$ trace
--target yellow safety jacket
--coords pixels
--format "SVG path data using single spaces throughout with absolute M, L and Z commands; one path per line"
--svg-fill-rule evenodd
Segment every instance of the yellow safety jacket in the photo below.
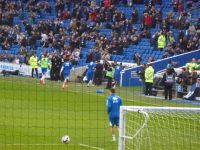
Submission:
M 109 77 L 114 78 L 114 74 L 115 70 L 113 67 L 110 69 L 113 69 L 106 72 L 106 76 Z
M 33 69 L 38 68 L 38 61 L 37 56 L 35 57 L 36 56 L 31 56 L 29 60 L 29 63 Z
M 161 34 L 158 38 L 158 48 L 164 48 L 166 44 L 166 40 L 165 36 Z
M 41 61 L 41 68 L 48 68 L 48 64 L 49 66 L 48 62 L 48 58 L 42 58 Z
M 149 66 L 149 67 L 145 69 L 145 82 L 152 83 L 153 83 L 154 77 L 154 70 L 152 66 Z
M 189 71 L 192 72 L 195 68 L 197 64 L 195 63 L 190 62 L 192 63 L 187 63 L 186 65 L 186 69 L 187 67 Z

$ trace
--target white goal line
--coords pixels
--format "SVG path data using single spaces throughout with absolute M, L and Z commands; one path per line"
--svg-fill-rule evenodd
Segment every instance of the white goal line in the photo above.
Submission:
M 31 144 L 26 144 L 20 143 L 16 144 L 18 143 L 15 143 L 11 144 L 0 144 L 0 147 L 5 146 L 67 146 L 65 145 L 75 146 L 75 144 L 54 144 L 52 143 L 53 144 L 49 143 L 45 144 L 46 143 L 37 143 L 33 144 L 35 143 Z M 86 147 L 91 148 L 89 149 L 103 150 L 105 149 L 102 148 L 93 146 L 84 144 L 79 144 L 79 146 Z
M 84 144 L 79 144 L 80 146 L 85 147 L 91 148 L 91 149 L 104 150 L 103 148 L 92 146 Z

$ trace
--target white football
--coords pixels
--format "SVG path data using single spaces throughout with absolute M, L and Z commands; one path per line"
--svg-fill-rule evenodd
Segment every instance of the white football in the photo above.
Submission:
M 62 143 L 64 144 L 68 144 L 70 141 L 70 137 L 68 135 L 64 135 L 61 140 Z

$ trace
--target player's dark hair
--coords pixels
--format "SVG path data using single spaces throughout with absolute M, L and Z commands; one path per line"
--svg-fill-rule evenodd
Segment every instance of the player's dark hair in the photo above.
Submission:
M 113 88 L 111 88 L 110 91 L 111 93 L 115 93 L 115 89 Z

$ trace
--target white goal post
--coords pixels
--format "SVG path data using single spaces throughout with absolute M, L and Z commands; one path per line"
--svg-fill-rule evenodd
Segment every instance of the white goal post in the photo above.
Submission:
M 119 137 L 118 150 L 154 150 L 158 149 L 167 150 L 177 150 L 188 149 L 195 150 L 199 149 L 200 145 L 200 108 L 180 107 L 163 107 L 141 106 L 121 106 L 120 109 Z

